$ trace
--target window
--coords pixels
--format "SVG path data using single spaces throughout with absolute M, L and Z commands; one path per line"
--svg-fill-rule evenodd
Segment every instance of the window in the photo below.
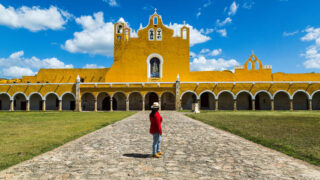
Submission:
M 157 40 L 162 40 L 162 30 L 160 29 L 157 30 L 157 35 L 156 36 Z
M 81 78 L 80 81 L 81 82 L 83 83 L 84 82 L 84 78 Z
M 151 67 L 150 69 L 151 73 L 150 71 L 151 78 L 159 78 L 160 76 L 160 60 L 157 58 L 155 57 L 151 59 L 150 61 L 150 65 Z
M 149 31 L 149 40 L 154 40 L 154 31 L 155 30 L 151 29 Z
M 117 26 L 117 32 L 118 34 L 122 33 L 123 28 L 121 24 Z
M 158 24 L 158 18 L 156 17 L 154 17 L 154 22 L 153 20 L 155 26 L 156 25 Z
M 183 39 L 187 39 L 187 30 L 185 29 L 183 29 L 182 39 L 183 37 Z

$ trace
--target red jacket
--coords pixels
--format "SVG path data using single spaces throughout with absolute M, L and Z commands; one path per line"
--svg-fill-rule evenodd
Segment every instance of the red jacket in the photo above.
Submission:
M 158 133 L 161 135 L 162 135 L 162 127 L 161 129 L 162 118 L 159 113 L 160 112 L 156 112 L 154 116 L 155 117 L 151 117 L 150 115 L 149 119 L 150 117 L 150 124 L 151 122 L 150 128 L 150 132 L 151 134 Z

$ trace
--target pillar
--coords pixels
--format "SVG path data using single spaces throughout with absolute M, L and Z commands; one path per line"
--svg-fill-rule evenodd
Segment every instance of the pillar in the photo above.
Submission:
M 97 99 L 94 99 L 94 111 L 97 112 L 97 110 L 98 104 Z
M 219 105 L 218 100 L 219 99 L 215 100 L 215 111 L 218 111 L 219 109 Z
M 75 111 L 81 112 L 82 110 L 81 106 L 81 102 L 80 87 L 80 78 L 78 74 L 76 82 L 76 106 Z
M 307 100 L 309 101 L 309 110 L 312 111 L 312 99 Z
M 255 111 L 255 99 L 252 99 L 252 110 Z
M 26 100 L 26 111 L 30 111 L 30 101 L 28 100 Z
M 271 111 L 274 111 L 274 100 L 272 98 L 270 102 L 271 102 Z
M 58 109 L 61 113 L 62 110 L 62 100 L 59 100 L 59 104 Z
M 10 111 L 14 111 L 14 100 L 10 100 Z
M 176 110 L 181 110 L 181 106 L 180 95 L 180 85 L 179 74 L 177 75 L 176 86 L 176 96 L 175 94 L 176 98 L 176 102 L 175 100 L 176 103 L 175 108 L 176 106 Z
M 129 98 L 127 98 L 126 101 L 126 111 L 129 111 Z
M 158 104 L 159 102 L 159 111 L 161 111 L 161 98 L 160 96 L 158 102 L 159 100 Z
M 113 112 L 113 105 L 112 96 L 110 99 L 110 112 Z
M 290 111 L 293 111 L 293 101 L 294 100 L 290 99 Z
M 142 111 L 145 111 L 145 98 L 143 96 L 142 105 Z
M 237 101 L 238 100 L 234 99 L 234 111 L 238 110 L 237 109 Z
M 43 100 L 42 103 L 42 111 L 46 111 L 46 100 Z

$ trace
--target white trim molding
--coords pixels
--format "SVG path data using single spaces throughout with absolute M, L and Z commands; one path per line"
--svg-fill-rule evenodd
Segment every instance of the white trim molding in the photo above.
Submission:
M 182 99 L 184 94 L 189 93 L 191 93 L 195 95 L 196 96 L 196 100 L 199 100 L 199 97 L 196 92 L 190 90 L 186 90 L 188 91 L 185 91 L 181 94 L 180 99 L 181 101 Z
M 160 66 L 159 64 L 160 72 L 159 70 L 160 76 L 159 78 L 162 78 L 163 67 L 163 63 L 164 61 L 161 55 L 156 53 L 152 53 L 154 54 L 150 54 L 148 57 L 146 63 L 147 61 L 147 77 L 150 78 L 151 78 L 151 72 L 150 74 L 151 66 L 150 62 L 152 58 L 158 58 L 160 61 Z

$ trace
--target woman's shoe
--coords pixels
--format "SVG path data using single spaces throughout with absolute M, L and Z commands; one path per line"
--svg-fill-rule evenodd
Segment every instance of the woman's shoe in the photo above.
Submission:
M 163 155 L 163 153 L 161 152 L 157 152 L 158 155 Z
M 153 154 L 153 157 L 156 158 L 160 158 L 160 155 L 156 154 Z

